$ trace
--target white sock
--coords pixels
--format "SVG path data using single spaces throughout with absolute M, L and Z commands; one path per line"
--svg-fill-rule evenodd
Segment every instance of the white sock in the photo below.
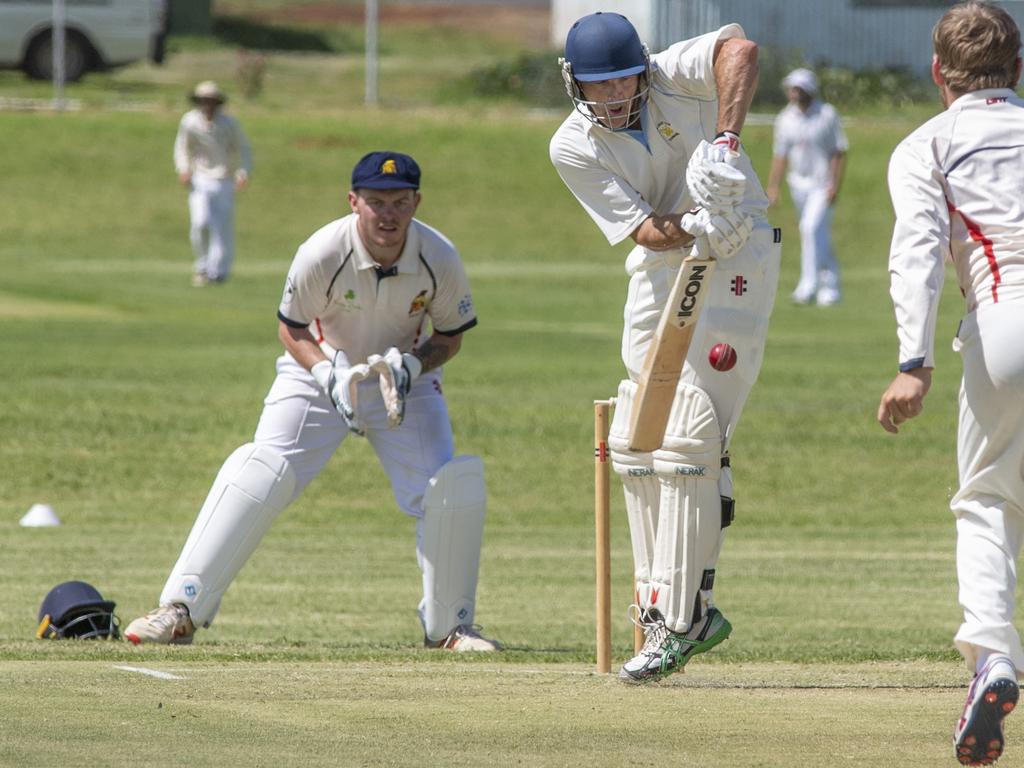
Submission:
M 985 649 L 979 653 L 975 672 L 980 673 L 990 661 L 991 662 L 993 671 L 997 666 L 1005 666 L 1010 675 L 1016 678 L 1017 674 L 1015 665 L 1008 655 L 995 651 Z

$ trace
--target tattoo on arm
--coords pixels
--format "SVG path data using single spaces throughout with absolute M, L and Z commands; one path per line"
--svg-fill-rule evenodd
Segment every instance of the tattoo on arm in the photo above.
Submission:
M 422 363 L 422 372 L 426 372 L 434 369 L 444 364 L 452 356 L 450 347 L 431 338 L 426 341 L 423 345 L 416 349 L 413 353 Z

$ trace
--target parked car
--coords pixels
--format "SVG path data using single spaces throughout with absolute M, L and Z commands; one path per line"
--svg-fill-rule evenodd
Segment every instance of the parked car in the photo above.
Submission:
M 148 58 L 158 63 L 163 61 L 167 22 L 167 0 L 65 0 L 65 78 L 69 81 L 79 80 L 86 71 L 104 69 Z M 32 78 L 52 79 L 52 54 L 53 0 L 0 0 L 0 67 L 21 68 Z

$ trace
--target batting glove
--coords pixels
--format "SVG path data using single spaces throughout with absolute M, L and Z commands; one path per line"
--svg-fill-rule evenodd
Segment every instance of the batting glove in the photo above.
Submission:
M 735 208 L 719 212 L 712 212 L 698 207 L 683 215 L 680 226 L 694 237 L 707 236 L 711 248 L 719 259 L 729 259 L 745 245 L 753 229 L 753 217 Z
M 380 374 L 380 389 L 387 411 L 389 428 L 398 427 L 404 419 L 407 396 L 411 388 L 412 383 L 422 371 L 422 362 L 411 353 L 402 353 L 395 347 L 390 347 L 383 356 L 373 355 L 367 360 L 370 370 Z
M 336 354 L 334 362 L 323 360 L 312 366 L 311 373 L 326 393 L 334 406 L 352 432 L 361 436 L 365 434 L 365 430 L 357 415 L 358 393 L 358 383 L 370 375 L 370 368 L 366 363 L 350 367 L 344 354 L 340 351 Z
M 729 143 L 712 143 L 702 140 L 689 160 L 686 169 L 686 183 L 691 196 L 699 206 L 713 210 L 733 208 L 743 200 L 747 183 L 746 175 L 730 163 L 736 160 Z

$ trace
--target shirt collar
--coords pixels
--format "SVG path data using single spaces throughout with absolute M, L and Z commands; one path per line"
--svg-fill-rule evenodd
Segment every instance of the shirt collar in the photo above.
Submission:
M 958 97 L 950 106 L 971 102 L 986 101 L 993 99 L 1002 100 L 1016 96 L 1016 90 L 1005 88 L 992 88 L 990 89 L 983 89 L 969 92 Z

